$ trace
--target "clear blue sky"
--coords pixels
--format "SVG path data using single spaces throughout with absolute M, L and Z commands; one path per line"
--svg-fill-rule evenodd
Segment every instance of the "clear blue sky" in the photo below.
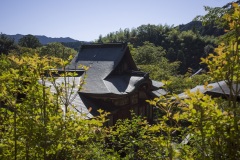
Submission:
M 100 34 L 104 36 L 110 32 L 117 31 L 121 28 L 123 29 L 128 28 L 135 28 L 143 24 L 168 25 L 172 25 L 176 26 L 180 24 L 185 24 L 191 21 L 196 15 L 205 15 L 204 6 L 219 7 L 231 2 L 231 0 L 0 0 L 0 32 L 7 34 L 23 34 L 44 35 L 50 37 L 70 37 L 77 40 L 90 41 L 97 39 Z

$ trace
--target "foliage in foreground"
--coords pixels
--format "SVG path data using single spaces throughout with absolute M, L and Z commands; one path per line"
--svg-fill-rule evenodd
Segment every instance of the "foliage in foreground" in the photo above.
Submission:
M 180 132 L 182 142 L 177 144 L 172 144 L 172 149 L 169 155 L 170 160 L 171 159 L 177 158 L 176 153 L 180 153 L 180 157 L 187 159 L 191 157 L 194 159 L 237 159 L 240 155 L 240 143 L 239 139 L 240 135 L 239 131 L 240 123 L 240 106 L 238 97 L 240 92 L 239 66 L 240 62 L 239 44 L 239 36 L 240 8 L 236 3 L 233 3 L 233 9 L 230 13 L 223 16 L 224 20 L 228 23 L 228 35 L 233 35 L 223 41 L 215 50 L 215 54 L 210 54 L 207 58 L 203 59 L 203 63 L 207 63 L 209 70 L 208 76 L 209 75 L 213 81 L 225 81 L 229 88 L 229 93 L 224 93 L 223 99 L 215 99 L 208 95 L 204 95 L 199 90 L 195 93 L 186 92 L 187 99 L 182 100 L 177 97 L 169 99 L 165 99 L 161 97 L 149 102 L 152 104 L 159 107 L 163 114 L 160 123 L 163 123 L 162 126 L 166 126 L 165 130 L 170 131 L 168 135 L 172 133 L 172 128 Z M 169 136 L 170 140 L 173 136 Z M 171 142 L 175 142 L 172 139 Z
M 62 103 L 60 96 L 63 96 L 60 94 L 51 94 L 49 88 L 44 85 L 49 78 L 45 76 L 46 70 L 52 69 L 60 65 L 64 66 L 68 63 L 59 59 L 48 57 L 39 57 L 36 55 L 31 56 L 24 56 L 20 58 L 15 56 L 6 57 L 2 57 L 2 61 L 5 67 L 1 68 L 1 73 L 0 78 L 1 84 L 0 86 L 1 90 L 0 97 L 3 103 L 0 109 L 0 125 L 1 129 L 0 136 L 0 159 L 87 159 L 87 157 L 92 157 L 90 150 L 95 149 L 94 141 L 101 141 L 101 137 L 94 133 L 102 127 L 105 120 L 105 115 L 103 112 L 99 117 L 89 120 L 83 119 L 84 115 L 78 114 L 70 110 L 64 113 L 61 107 L 63 105 L 69 108 L 73 107 L 70 104 Z M 60 88 L 63 90 L 67 88 Z

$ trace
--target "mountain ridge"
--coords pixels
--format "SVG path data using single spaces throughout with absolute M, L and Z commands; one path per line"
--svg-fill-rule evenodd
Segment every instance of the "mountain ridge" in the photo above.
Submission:
M 39 42 L 43 45 L 54 42 L 61 42 L 65 43 L 72 42 L 81 42 L 81 41 L 73 39 L 74 38 L 66 37 L 58 37 L 54 38 L 52 37 L 48 37 L 44 35 L 32 35 L 35 36 L 37 39 L 38 37 Z M 18 34 L 13 35 L 3 34 L 12 39 L 14 39 L 15 43 L 18 43 L 19 39 L 20 39 L 24 36 L 26 35 Z

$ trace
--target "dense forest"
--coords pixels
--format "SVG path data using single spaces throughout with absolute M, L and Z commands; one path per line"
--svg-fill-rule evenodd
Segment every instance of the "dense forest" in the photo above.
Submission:
M 150 73 L 151 78 L 163 82 L 166 90 L 169 94 L 152 100 L 148 100 L 149 104 L 155 107 L 156 114 L 155 123 L 149 124 L 144 118 L 133 113 L 131 119 L 120 120 L 113 126 L 108 127 L 104 125 L 107 120 L 107 113 L 99 109 L 99 116 L 87 120 L 70 110 L 63 112 L 60 107 L 60 103 L 70 108 L 70 103 L 60 101 L 65 95 L 66 85 L 59 86 L 57 94 L 52 94 L 49 88 L 44 85 L 46 81 L 57 81 L 52 75 L 57 74 L 54 68 L 60 68 L 64 70 L 81 45 L 79 42 L 60 43 L 56 42 L 42 45 L 34 35 L 26 35 L 19 40 L 17 45 L 14 40 L 2 34 L 0 36 L 1 65 L 0 70 L 0 159 L 42 159 L 46 160 L 69 159 L 150 159 L 227 159 L 234 160 L 240 158 L 240 141 L 239 136 L 240 118 L 239 99 L 240 91 L 239 87 L 240 77 L 240 59 L 239 46 L 240 32 L 239 28 L 240 20 L 240 11 L 239 0 L 235 3 L 229 3 L 222 7 L 213 8 L 205 7 L 207 14 L 197 18 L 188 24 L 176 27 L 165 25 L 155 25 L 149 24 L 130 29 L 121 29 L 115 32 L 111 32 L 105 36 L 101 36 L 93 43 L 123 42 L 128 44 L 134 60 L 140 69 Z M 204 94 L 199 91 L 193 93 L 188 90 L 200 84 L 205 84 L 206 89 L 209 82 L 218 82 L 224 80 L 230 89 L 228 95 L 216 98 Z M 180 99 L 176 94 L 184 92 L 188 98 Z M 66 78 L 75 74 L 64 72 L 62 76 Z M 193 74 L 202 68 L 200 75 Z

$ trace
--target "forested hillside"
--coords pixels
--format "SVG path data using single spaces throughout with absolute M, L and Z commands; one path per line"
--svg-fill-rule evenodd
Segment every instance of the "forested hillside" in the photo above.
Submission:
M 190 67 L 194 72 L 198 70 L 202 67 L 200 64 L 200 58 L 205 57 L 212 51 L 216 44 L 217 37 L 223 34 L 223 29 L 216 28 L 212 25 L 202 26 L 202 23 L 198 21 L 194 21 L 185 25 L 181 25 L 177 27 L 170 26 L 166 25 L 151 25 L 153 24 L 142 25 L 136 28 L 128 29 L 128 28 L 114 32 L 112 32 L 103 37 L 101 35 L 97 41 L 99 42 L 126 42 L 130 44 L 135 48 L 142 46 L 146 41 L 152 43 L 156 46 L 162 47 L 165 53 L 165 57 L 171 62 L 180 61 L 179 74 L 185 74 Z

